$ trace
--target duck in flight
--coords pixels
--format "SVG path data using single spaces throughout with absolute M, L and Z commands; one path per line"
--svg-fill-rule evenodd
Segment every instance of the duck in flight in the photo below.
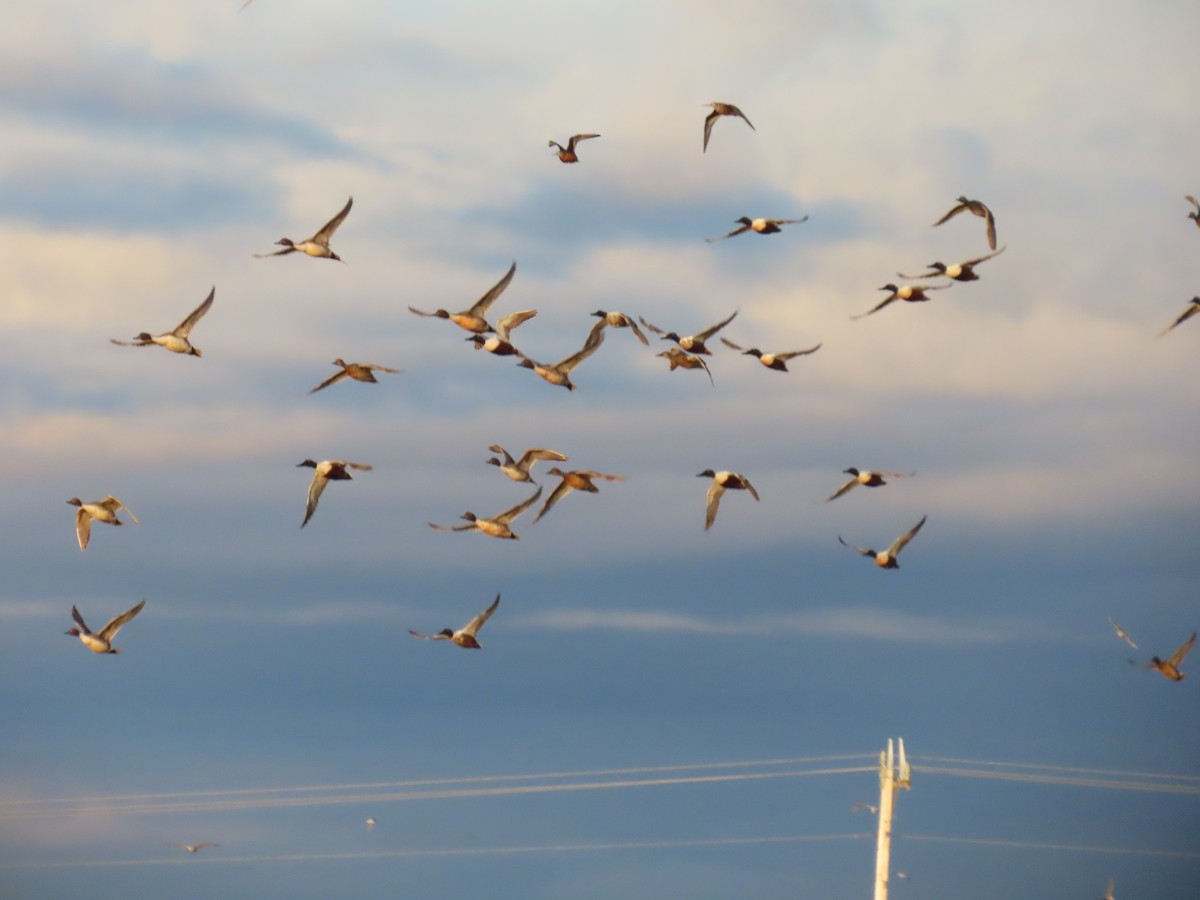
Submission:
M 681 349 L 689 353 L 700 355 L 711 355 L 705 342 L 728 324 L 738 315 L 737 310 L 727 318 L 695 334 L 681 337 L 674 331 L 666 331 L 650 323 L 643 318 L 639 318 L 643 327 L 658 335 L 664 340 L 675 341 Z
M 200 319 L 207 313 L 213 302 L 215 295 L 215 285 L 205 300 L 171 331 L 158 335 L 151 335 L 143 331 L 128 342 L 110 338 L 111 343 L 120 346 L 142 346 L 159 345 L 172 352 L 202 357 L 200 349 L 192 345 L 188 338 L 191 331 Z
M 627 476 L 614 475 L 585 470 L 563 471 L 556 466 L 548 470 L 547 475 L 558 476 L 561 480 L 533 520 L 533 524 L 537 523 L 558 501 L 572 490 L 578 490 L 593 493 L 599 492 L 599 488 L 593 483 L 593 479 L 600 479 L 612 482 L 623 481 Z
M 750 231 L 760 234 L 770 234 L 782 232 L 781 225 L 790 224 L 798 224 L 806 221 L 810 218 L 806 215 L 799 219 L 775 219 L 742 217 L 736 220 L 741 225 L 723 236 L 705 239 L 710 243 L 721 241 Z
M 499 592 L 494 601 L 489 607 L 472 618 L 468 623 L 458 630 L 447 628 L 435 634 L 426 634 L 409 629 L 409 634 L 415 638 L 430 640 L 448 640 L 461 647 L 469 649 L 479 649 L 483 646 L 477 641 L 477 633 L 488 620 L 496 610 L 500 602 Z
M 334 480 L 351 480 L 352 476 L 349 470 L 370 471 L 373 467 L 368 464 L 363 464 L 341 460 L 326 460 L 319 462 L 307 459 L 296 467 L 310 467 L 314 469 L 307 496 L 306 514 L 301 524 L 302 529 L 315 513 L 320 497 L 329 481 Z
M 537 310 L 523 310 L 506 315 L 497 322 L 492 336 L 486 337 L 481 333 L 472 334 L 466 341 L 473 342 L 476 350 L 482 349 L 499 356 L 514 355 L 519 355 L 520 351 L 511 343 L 510 336 L 511 330 L 531 318 L 537 315 Z
M 1133 641 L 1124 629 L 1110 616 L 1107 620 L 1113 629 L 1117 637 L 1124 641 L 1133 649 L 1138 649 L 1137 645 Z
M 1193 298 L 1183 312 L 1165 329 L 1160 334 L 1160 336 L 1164 335 L 1190 318 L 1200 312 L 1200 295 Z
M 437 317 L 447 319 L 467 331 L 480 334 L 494 330 L 484 318 L 491 304 L 501 295 L 511 282 L 515 273 L 516 265 L 515 260 L 506 274 L 469 308 L 460 312 L 450 313 L 444 309 L 438 309 L 432 312 L 427 312 L 408 306 L 410 312 L 423 317 Z
M 310 395 L 346 378 L 367 383 L 377 383 L 377 380 L 372 373 L 376 371 L 392 374 L 399 374 L 404 371 L 373 364 L 347 363 L 340 359 L 334 360 L 332 364 L 342 369 L 309 391 Z
M 540 363 L 525 355 L 520 353 L 521 361 L 518 366 L 531 369 L 548 383 L 565 387 L 572 392 L 576 386 L 570 381 L 570 372 L 596 351 L 604 341 L 605 320 L 600 320 L 592 327 L 582 348 L 576 352 L 556 363 Z
M 958 196 L 956 205 L 952 208 L 934 224 L 934 227 L 939 226 L 963 211 L 967 211 L 978 217 L 984 218 L 986 222 L 986 231 L 989 248 L 995 252 L 997 246 L 995 222 L 993 213 L 982 201 L 970 199 L 964 196 Z
M 309 256 L 342 261 L 340 257 L 330 249 L 329 243 L 334 233 L 342 223 L 350 211 L 353 203 L 351 196 L 341 211 L 330 220 L 313 236 L 301 242 L 297 242 L 285 237 L 275 242 L 284 249 L 264 254 L 255 254 L 255 258 L 263 258 L 286 255 L 296 252 L 301 252 Z
M 1167 678 L 1176 682 L 1182 681 L 1186 675 L 1179 669 L 1184 659 L 1196 642 L 1197 634 L 1194 630 L 1190 637 L 1168 658 L 1164 660 L 1154 655 L 1150 662 L 1143 664 L 1146 668 L 1156 669 Z
M 553 140 L 548 141 L 548 146 L 558 148 L 556 154 L 562 163 L 574 163 L 579 161 L 575 148 L 578 141 L 600 137 L 602 135 L 596 134 L 577 134 L 571 136 L 565 148 Z
M 860 470 L 855 467 L 850 467 L 842 471 L 852 476 L 848 481 L 839 488 L 836 492 L 826 499 L 827 502 L 837 499 L 845 494 L 855 487 L 861 485 L 867 487 L 876 487 L 886 485 L 886 478 L 899 478 L 910 477 L 916 474 L 915 472 L 905 473 L 868 470 Z
M 705 531 L 711 529 L 716 517 L 722 495 L 728 489 L 745 489 L 758 502 L 759 496 L 756 490 L 746 477 L 739 473 L 728 471 L 715 471 L 707 468 L 695 477 L 707 477 L 713 479 L 706 496 L 706 518 Z
M 885 551 L 879 552 L 872 549 L 849 544 L 839 535 L 838 540 L 845 546 L 873 560 L 880 567 L 886 569 L 895 569 L 899 568 L 897 556 L 921 529 L 925 523 L 927 516 L 923 516 L 912 528 L 897 538 Z
M 897 300 L 902 300 L 908 302 L 924 302 L 930 299 L 926 294 L 927 291 L 950 288 L 952 284 L 932 285 L 908 285 L 898 286 L 890 283 L 878 289 L 889 291 L 889 296 L 865 313 L 849 317 L 853 320 L 864 318 L 877 312 Z
M 706 152 L 713 126 L 717 119 L 722 116 L 734 116 L 742 118 L 752 130 L 756 130 L 750 121 L 738 107 L 732 104 L 720 102 L 714 102 L 703 105 L 713 108 L 711 112 L 706 116 L 704 124 L 703 152 Z
M 532 482 L 531 469 L 535 461 L 567 461 L 569 457 L 556 451 L 543 448 L 532 448 L 525 451 L 519 460 L 515 460 L 502 446 L 496 444 L 489 447 L 492 452 L 500 454 L 504 459 L 495 457 L 489 458 L 486 463 L 499 467 L 500 471 L 513 480 L 519 482 Z
M 647 338 L 631 317 L 621 311 L 611 311 L 597 310 L 590 315 L 601 318 L 606 326 L 616 328 L 629 328 L 638 340 L 645 346 L 650 346 Z
M 91 522 L 94 520 L 109 525 L 120 526 L 124 524 L 116 515 L 122 509 L 129 513 L 130 519 L 134 524 L 140 524 L 130 508 L 110 494 L 102 500 L 85 503 L 76 496 L 65 502 L 78 508 L 76 515 L 76 528 L 77 540 L 81 551 L 86 550 L 90 541 Z
M 512 522 L 539 499 L 543 489 L 539 486 L 534 494 L 520 503 L 491 518 L 481 518 L 469 511 L 460 516 L 469 523 L 461 526 L 445 526 L 429 523 L 429 527 L 436 531 L 452 531 L 461 532 L 476 530 L 493 537 L 511 540 L 519 540 L 519 536 L 511 531 Z
M 906 275 L 898 272 L 899 277 L 907 279 L 923 279 L 944 276 L 956 281 L 969 281 L 978 280 L 978 276 L 974 270 L 976 266 L 1003 253 L 1006 247 L 1001 248 L 987 255 L 948 266 L 941 262 L 936 262 L 929 264 L 930 271 L 919 275 Z
M 193 845 L 178 841 L 170 841 L 169 845 L 180 847 L 190 854 L 194 854 L 200 850 L 210 847 L 216 847 L 221 846 L 217 843 L 213 842 L 203 842 Z
M 726 346 L 745 355 L 755 356 L 763 366 L 777 371 L 788 372 L 786 362 L 796 357 L 812 354 L 822 347 L 820 343 L 811 348 L 805 350 L 775 353 L 765 353 L 756 348 L 746 349 L 721 336 L 721 342 Z
M 120 650 L 111 644 L 122 627 L 140 613 L 146 602 L 144 598 L 138 604 L 112 619 L 98 632 L 91 632 L 76 607 L 72 606 L 71 615 L 77 626 L 67 630 L 65 634 L 77 637 L 91 651 L 98 654 L 120 654 Z
M 1195 207 L 1194 211 L 1189 213 L 1187 217 L 1195 222 L 1196 226 L 1200 228 L 1200 201 L 1197 201 L 1195 197 L 1191 195 L 1185 195 L 1185 199 Z

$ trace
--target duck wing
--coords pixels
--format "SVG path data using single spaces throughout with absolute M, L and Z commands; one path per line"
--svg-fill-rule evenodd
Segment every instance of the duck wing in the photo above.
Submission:
M 511 313 L 501 318 L 497 323 L 494 329 L 495 335 L 505 342 L 509 341 L 509 337 L 511 330 L 517 327 L 529 319 L 537 315 L 537 310 L 524 310 Z
M 557 503 L 560 498 L 564 496 L 572 490 L 571 485 L 563 478 L 542 507 L 533 521 L 534 525 Z
M 311 480 L 307 495 L 306 513 L 300 528 L 303 528 L 311 518 L 315 512 L 320 498 L 328 482 L 328 478 L 318 470 L 315 470 Z
M 701 342 L 708 341 L 706 340 L 730 323 L 738 315 L 738 309 L 728 317 L 728 318 L 694 335 L 693 338 Z
M 822 344 L 820 343 L 809 349 L 774 354 L 776 359 L 787 361 L 796 357 L 812 354 L 821 348 Z
M 743 476 L 738 476 L 741 481 L 743 486 L 756 501 L 759 501 L 759 497 L 758 493 L 751 483 Z
M 718 237 L 705 239 L 706 241 L 711 243 L 716 242 L 742 234 L 751 228 L 751 225 L 747 224 L 743 224 L 726 234 Z
M 470 315 L 484 317 L 489 307 L 504 291 L 508 286 L 515 274 L 516 266 L 515 260 L 507 273 L 474 304 L 468 311 Z
M 496 598 L 489 607 L 475 616 L 461 629 L 461 633 L 474 637 L 482 626 L 483 626 L 497 609 L 500 602 L 500 594 L 498 593 Z
M 757 130 L 755 128 L 748 118 L 738 107 L 732 105 L 728 105 L 728 114 L 737 116 L 741 118 L 754 130 Z
M 107 509 L 115 515 L 117 513 L 122 510 L 128 511 L 131 521 L 135 524 L 140 524 L 133 511 L 118 499 L 110 495 L 94 504 Z
M 714 479 L 707 492 L 706 497 L 706 518 L 705 531 L 709 530 L 712 526 L 715 520 L 719 507 L 720 500 L 725 491 L 724 486 L 717 483 Z
M 1188 308 L 1174 320 L 1170 326 L 1160 333 L 1160 335 L 1165 334 L 1179 325 L 1194 315 L 1200 312 L 1200 297 L 1197 297 L 1192 300 Z
M 997 245 L 997 240 L 995 222 L 994 216 L 991 210 L 985 205 L 980 203 L 983 208 L 986 220 L 986 230 L 989 247 L 994 251 Z
M 76 517 L 76 530 L 78 543 L 81 550 L 86 550 L 90 540 L 90 525 L 92 517 L 82 506 L 77 510 Z
M 649 346 L 649 342 L 646 336 L 631 317 L 625 315 L 625 323 L 631 330 L 639 341 L 645 346 Z
M 1132 649 L 1139 649 L 1124 629 L 1110 616 L 1108 619 L 1110 625 L 1114 630 L 1116 636 L 1126 642 Z
M 552 366 L 556 370 L 565 374 L 570 372 L 584 360 L 594 353 L 604 341 L 604 332 L 605 322 L 602 318 L 592 327 L 582 348 L 575 353 Z
M 1004 246 L 992 253 L 961 263 L 960 265 L 964 267 L 973 267 L 993 258 L 1001 254 L 1006 250 L 1006 246 Z
M 178 337 L 186 339 L 194 326 L 208 311 L 212 304 L 215 296 L 215 285 L 205 300 L 182 321 L 171 333 Z
M 308 394 L 313 394 L 349 376 L 346 369 L 342 369 L 310 390 Z
M 418 632 L 410 629 L 408 633 L 413 637 L 416 638 L 428 640 L 450 640 L 450 636 L 442 633 L 428 634 Z
M 667 332 L 644 319 L 644 317 L 639 316 L 638 320 L 644 328 L 657 335 L 664 336 Z
M 959 202 L 937 221 L 933 223 L 933 227 L 939 226 L 968 208 L 968 204 Z
M 873 558 L 878 554 L 872 549 L 847 543 L 839 534 L 838 538 L 839 542 L 844 546 L 849 548 L 864 556 Z
M 702 152 L 706 152 L 710 137 L 713 125 L 720 115 L 714 108 L 706 117 L 704 123 L 704 130 L 703 147 Z
M 873 314 L 884 308 L 898 299 L 898 294 L 894 293 L 866 312 L 850 317 L 851 320 L 856 320 L 864 318 Z
M 842 496 L 855 487 L 859 483 L 857 476 L 854 476 L 844 484 L 833 494 L 826 499 L 827 502 L 834 500 Z
M 93 634 L 84 621 L 76 606 L 73 605 L 71 611 L 72 618 L 84 634 Z
M 1167 661 L 1171 665 L 1177 668 L 1181 665 L 1184 659 L 1192 648 L 1196 641 L 1198 634 L 1194 631 L 1187 641 L 1184 642 L 1172 655 Z
M 532 448 L 526 450 L 517 464 L 518 467 L 527 471 L 534 461 L 567 461 L 569 457 L 556 451 L 543 448 Z M 503 452 L 497 445 L 488 449 L 498 452 Z M 505 454 L 508 464 L 512 463 L 511 457 Z
M 342 210 L 325 224 L 311 239 L 315 243 L 327 246 L 337 228 L 340 226 L 350 211 L 353 203 L 352 195 Z
M 888 555 L 895 558 L 921 529 L 925 523 L 927 516 L 923 516 L 911 529 L 896 539 L 888 549 Z
M 568 144 L 568 151 L 573 151 L 575 146 L 576 142 L 588 139 L 597 138 L 601 136 L 600 134 L 578 134 L 570 136 Z
M 146 600 L 144 599 L 133 607 L 109 621 L 97 635 L 101 640 L 110 641 L 115 637 L 122 626 L 138 615 L 145 606 Z
M 744 352 L 744 348 L 737 344 L 731 341 L 724 337 L 721 337 L 720 340 L 724 345 L 733 350 L 740 352 Z
M 497 444 L 490 445 L 488 449 L 492 452 L 501 454 L 503 458 L 503 464 L 506 466 L 510 466 L 514 465 L 514 459 L 503 447 Z M 531 451 L 527 451 L 526 456 Z M 524 462 L 524 457 L 522 457 L 522 462 Z
M 509 525 L 522 513 L 540 498 L 543 490 L 540 485 L 534 494 L 522 502 L 494 517 L 494 521 L 505 525 Z

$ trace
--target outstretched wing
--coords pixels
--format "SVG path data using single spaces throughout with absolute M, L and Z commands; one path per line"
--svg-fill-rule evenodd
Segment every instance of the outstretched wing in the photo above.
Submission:
M 537 310 L 524 310 L 511 313 L 501 318 L 497 323 L 494 329 L 495 335 L 504 341 L 509 341 L 509 335 L 512 329 L 517 327 L 529 319 L 537 315 Z
M 605 320 L 601 319 L 591 328 L 583 346 L 580 350 L 557 363 L 552 367 L 563 373 L 569 373 L 584 360 L 595 352 L 604 341 Z
M 527 471 L 534 461 L 567 461 L 568 457 L 560 452 L 543 448 L 532 448 L 526 450 L 517 466 Z M 496 452 L 504 452 L 498 445 L 493 445 L 490 449 Z M 505 453 L 506 461 L 511 465 L 512 459 Z
M 310 395 L 319 391 L 347 377 L 347 371 L 342 369 L 309 391 Z
M 797 351 L 792 351 L 784 353 L 778 353 L 774 354 L 776 359 L 787 361 L 796 357 L 812 354 L 821 348 L 822 344 L 820 344 L 808 349 Z
M 706 152 L 707 147 L 710 137 L 713 125 L 720 115 L 715 108 L 705 117 L 704 128 L 703 148 L 701 152 Z
M 510 524 L 522 513 L 540 498 L 543 490 L 540 485 L 534 494 L 530 497 L 513 507 L 496 516 L 494 520 L 503 524 Z
M 1006 246 L 994 251 L 995 252 L 964 262 L 960 264 L 965 267 L 972 267 L 978 265 L 999 255 L 1006 250 Z
M 483 626 L 496 610 L 500 601 L 500 594 L 498 593 L 496 598 L 492 604 L 486 609 L 478 614 L 461 630 L 463 634 L 469 635 L 473 637 L 477 634 L 478 630 Z
M 1188 640 L 1181 645 L 1168 660 L 1169 664 L 1178 668 L 1181 664 L 1195 643 L 1197 638 L 1197 633 L 1194 631 Z
M 739 235 L 749 230 L 751 226 L 748 224 L 743 224 L 726 234 L 718 237 L 705 239 L 706 241 L 711 243 L 716 242 Z
M 833 494 L 826 499 L 827 502 L 834 500 L 842 496 L 855 487 L 859 483 L 856 475 L 844 484 Z
M 727 318 L 693 336 L 701 342 L 705 341 L 718 331 L 730 323 L 738 314 L 738 309 Z
M 92 633 L 84 621 L 76 606 L 72 605 L 71 614 L 73 619 L 83 633 L 88 634 Z
M 351 209 L 353 202 L 352 195 L 341 211 L 330 220 L 315 234 L 311 240 L 315 243 L 327 245 L 334 233 L 347 216 Z
M 99 633 L 97 636 L 106 641 L 111 641 L 116 635 L 122 626 L 138 615 L 145 605 L 146 600 L 144 599 L 133 607 L 109 621 Z
M 723 486 L 717 483 L 714 479 L 708 490 L 706 497 L 706 518 L 705 531 L 709 530 L 712 526 L 715 520 L 719 507 L 720 500 L 725 490 Z
M 571 487 L 564 477 L 556 487 L 533 521 L 534 525 L 557 503 L 559 499 L 571 491 Z
M 430 640 L 449 640 L 450 636 L 442 633 L 430 634 L 421 633 L 410 629 L 408 633 L 415 638 Z
M 914 525 L 911 529 L 896 539 L 888 549 L 888 555 L 895 558 L 921 529 L 925 523 L 927 516 L 923 516 L 921 520 Z
M 935 227 L 941 225 L 961 212 L 967 209 L 968 205 L 964 203 L 958 203 L 937 221 L 932 225 Z
M 639 316 L 638 320 L 643 327 L 655 334 L 661 336 L 666 335 L 666 331 L 650 323 L 642 317 Z
M 864 318 L 877 312 L 892 303 L 898 299 L 898 294 L 894 293 L 866 312 L 850 317 L 852 321 Z
M 103 507 L 115 514 L 122 510 L 128 511 L 131 521 L 135 524 L 140 524 L 133 511 L 118 499 L 111 495 L 96 503 L 95 505 Z
M 90 540 L 91 515 L 81 507 L 77 510 L 76 517 L 76 524 L 77 540 L 81 550 L 86 550 Z
M 213 302 L 215 295 L 215 285 L 205 300 L 182 321 L 172 332 L 175 336 L 186 339 L 190 332 L 197 322 L 207 313 Z
M 847 543 L 839 534 L 838 539 L 841 544 L 851 549 L 864 556 L 873 558 L 878 554 L 872 549 Z
M 507 273 L 472 306 L 469 311 L 470 315 L 482 317 L 486 314 L 488 308 L 505 290 L 515 275 L 516 265 L 515 260 Z
M 731 341 L 724 337 L 721 337 L 720 340 L 723 344 L 733 350 L 740 352 L 744 352 L 744 348 Z

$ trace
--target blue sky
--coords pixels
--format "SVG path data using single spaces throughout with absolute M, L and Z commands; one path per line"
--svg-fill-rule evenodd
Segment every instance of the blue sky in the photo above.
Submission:
M 1149 655 L 1169 655 L 1197 626 L 1196 323 L 1156 338 L 1200 289 L 1200 236 L 1182 196 L 1200 193 L 1196 12 L 1176 3 L 757 2 L 462 3 L 159 3 L 54 1 L 19 10 L 0 34 L 0 313 L 0 446 L 11 510 L 0 547 L 0 713 L 0 883 L 11 896 L 329 897 L 352 894 L 457 897 L 861 897 L 871 889 L 874 819 L 850 806 L 878 798 L 875 757 L 889 737 L 903 736 L 917 772 L 896 806 L 893 897 L 1098 897 L 1114 876 L 1118 897 L 1180 895 L 1200 877 L 1196 688 L 1132 666 L 1106 620 L 1115 616 Z M 723 333 L 741 345 L 780 351 L 824 344 L 781 375 L 716 346 L 712 374 L 675 370 L 620 330 L 573 373 L 574 393 L 466 345 L 464 331 L 406 310 L 467 307 L 517 261 L 516 277 L 493 311 L 539 310 L 513 337 L 534 359 L 555 361 L 578 349 L 597 309 L 618 309 L 686 333 L 740 312 Z M 485 464 L 491 444 L 559 449 L 573 466 L 628 476 L 515 523 L 519 543 L 427 528 L 505 509 L 529 494 Z M 853 322 L 897 275 L 985 254 L 982 222 L 966 215 L 930 228 L 961 193 L 988 202 L 1005 252 L 970 282 Z M 351 197 L 355 206 L 332 242 L 346 264 L 306 258 L 254 259 L 281 236 L 308 236 Z M 215 305 L 191 334 L 202 359 L 108 343 L 173 327 L 216 285 Z M 104 658 L 63 637 L 75 603 L 94 628 L 145 596 L 146 607 Z M 95 528 L 86 554 L 76 548 L 69 496 L 127 501 L 141 525 Z M 1074 783 L 948 775 L 937 758 L 1077 768 Z M 302 532 L 308 458 L 361 460 L 375 468 L 330 487 Z M 703 530 L 706 467 L 746 473 L 762 501 L 730 491 L 711 532 Z M 501 592 L 478 653 L 407 637 L 465 623 Z M 309 397 L 336 357 L 405 369 L 375 385 L 344 382 Z M 888 573 L 837 544 L 884 546 L 924 514 L 929 522 Z M 918 473 L 826 504 L 848 465 Z M 705 243 L 742 216 L 810 219 L 776 234 Z M 756 126 L 723 118 L 701 154 L 705 102 L 736 102 Z M 598 131 L 564 167 L 545 144 Z M 427 780 L 462 793 L 410 797 Z M 193 856 L 166 842 L 219 842 Z M 488 792 L 510 784 L 571 789 Z

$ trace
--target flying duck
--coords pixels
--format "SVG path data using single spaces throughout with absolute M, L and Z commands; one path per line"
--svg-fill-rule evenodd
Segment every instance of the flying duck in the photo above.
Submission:
M 869 487 L 878 487 L 886 484 L 886 478 L 897 478 L 910 477 L 916 474 L 915 472 L 905 473 L 867 470 L 860 470 L 854 467 L 849 467 L 842 472 L 853 476 L 833 494 L 827 498 L 826 503 L 842 496 L 858 485 Z
M 565 387 L 572 392 L 576 387 L 571 381 L 569 375 L 572 370 L 596 351 L 604 340 L 605 320 L 600 320 L 592 327 L 582 348 L 573 354 L 554 364 L 540 363 L 520 353 L 521 361 L 518 366 L 531 369 L 548 383 Z
M 474 343 L 476 351 L 482 349 L 494 354 L 502 356 L 519 354 L 519 350 L 510 342 L 510 331 L 529 319 L 537 315 L 537 310 L 523 310 L 506 315 L 497 322 L 492 336 L 485 338 L 483 334 L 477 333 L 465 339 Z
M 568 144 L 565 148 L 552 139 L 548 143 L 548 147 L 557 147 L 557 155 L 561 162 L 566 163 L 573 163 L 578 162 L 578 157 L 575 151 L 575 146 L 578 141 L 600 137 L 602 135 L 596 134 L 578 134 L 570 136 Z
M 171 331 L 153 336 L 145 332 L 140 333 L 129 342 L 110 339 L 111 343 L 121 346 L 136 346 L 141 347 L 157 344 L 172 352 L 202 357 L 202 353 L 199 348 L 193 346 L 188 339 L 191 330 L 202 317 L 207 313 L 213 302 L 215 294 L 215 285 L 205 300 Z
M 505 290 L 515 274 L 516 264 L 514 260 L 507 273 L 474 304 L 466 310 L 452 314 L 443 309 L 438 309 L 433 312 L 425 312 L 409 306 L 410 312 L 423 317 L 436 317 L 448 319 L 465 330 L 476 333 L 482 333 L 495 330 L 488 323 L 484 317 L 490 306 Z
M 709 530 L 715 521 L 721 497 L 726 489 L 746 489 L 757 502 L 760 496 L 748 480 L 739 473 L 728 471 L 715 471 L 707 468 L 695 477 L 707 477 L 712 478 L 712 483 L 708 490 L 706 498 L 706 518 L 705 531 Z
M 617 328 L 629 328 L 640 342 L 649 347 L 649 342 L 645 335 L 630 316 L 622 312 L 598 310 L 590 315 L 602 318 L 606 326 Z
M 333 365 L 341 367 L 341 371 L 336 373 L 312 389 L 307 393 L 312 394 L 346 378 L 368 383 L 378 383 L 372 372 L 377 371 L 392 374 L 399 374 L 404 371 L 372 364 L 348 363 L 339 358 L 333 361 Z
M 1193 316 L 1200 313 L 1200 296 L 1191 299 L 1189 306 L 1165 329 L 1161 332 L 1159 336 L 1164 335 Z
M 721 336 L 721 342 L 731 349 L 740 352 L 744 355 L 751 355 L 756 357 L 763 366 L 777 371 L 788 372 L 786 362 L 798 356 L 808 355 L 817 351 L 822 346 L 820 343 L 811 348 L 805 350 L 777 353 L 765 353 L 756 348 L 746 349 Z
M 1138 649 L 1137 645 L 1133 641 L 1124 629 L 1110 616 L 1107 620 L 1113 629 L 1117 637 L 1123 640 L 1133 649 Z
M 889 296 L 865 313 L 849 317 L 853 320 L 864 318 L 882 309 L 898 299 L 910 302 L 923 302 L 931 299 L 926 296 L 927 291 L 950 288 L 952 284 L 932 285 L 908 285 L 898 286 L 890 283 L 878 289 L 892 292 Z
M 1154 655 L 1150 662 L 1143 665 L 1147 668 L 1155 669 L 1171 680 L 1178 682 L 1183 680 L 1185 676 L 1179 667 L 1196 642 L 1197 634 L 1194 630 L 1192 634 L 1166 661 Z
M 296 467 L 310 467 L 315 470 L 308 490 L 306 512 L 301 528 L 305 526 L 315 512 L 321 495 L 330 480 L 349 480 L 353 477 L 348 470 L 370 471 L 374 466 L 341 460 L 328 460 L 317 462 L 311 459 L 306 459 Z
M 715 122 L 720 116 L 736 116 L 742 118 L 752 129 L 756 130 L 750 121 L 738 107 L 732 104 L 717 102 L 703 104 L 713 109 L 705 118 L 704 127 L 703 152 L 706 152 L 712 129 Z
M 371 832 L 377 823 L 373 817 L 368 817 L 365 821 L 366 831 Z
M 710 243 L 716 242 L 739 235 L 751 230 L 759 234 L 770 234 L 782 232 L 780 226 L 786 224 L 798 224 L 806 221 L 810 218 L 806 215 L 799 219 L 783 219 L 751 218 L 744 216 L 736 220 L 741 225 L 723 236 L 705 239 Z
M 185 849 L 188 854 L 193 854 L 204 848 L 221 846 L 217 843 L 213 842 L 203 842 L 193 845 L 178 841 L 172 841 L 168 844 Z
M 118 654 L 122 652 L 111 643 L 123 625 L 133 619 L 143 608 L 146 602 L 144 598 L 138 604 L 112 619 L 98 632 L 91 632 L 76 607 L 72 606 L 71 615 L 77 626 L 67 630 L 65 634 L 78 637 L 87 648 L 96 654 Z
M 532 482 L 531 471 L 533 463 L 540 460 L 553 461 L 567 461 L 568 457 L 556 451 L 542 448 L 535 448 L 527 449 L 519 460 L 515 460 L 502 446 L 496 444 L 489 447 L 491 451 L 502 455 L 503 460 L 493 457 L 488 459 L 485 463 L 498 466 L 500 470 L 511 479 L 518 482 Z
M 117 518 L 116 513 L 123 509 L 129 513 L 131 521 L 135 524 L 140 524 L 132 511 L 118 499 L 110 495 L 101 500 L 84 503 L 77 496 L 65 501 L 70 505 L 79 507 L 76 514 L 76 526 L 77 540 L 81 551 L 86 550 L 90 540 L 91 521 L 93 520 L 106 524 L 118 526 L 125 524 Z
M 625 480 L 626 476 L 614 475 L 591 471 L 578 470 L 565 472 L 556 467 L 548 470 L 547 474 L 559 477 L 561 480 L 533 520 L 533 524 L 537 523 L 559 500 L 573 489 L 597 494 L 599 488 L 593 483 L 593 479 L 600 479 L 612 482 Z
M 1110 878 L 1105 894 L 1102 900 L 1115 900 L 1115 879 Z
M 996 234 L 994 216 L 990 209 L 981 201 L 969 199 L 964 196 L 958 196 L 956 205 L 952 208 L 934 224 L 934 227 L 941 225 L 961 212 L 968 211 L 974 215 L 985 219 L 988 243 L 991 250 L 996 251 Z
M 927 516 L 923 516 L 911 529 L 899 537 L 884 551 L 880 552 L 870 549 L 849 544 L 839 536 L 839 541 L 845 546 L 865 556 L 872 558 L 879 567 L 886 569 L 895 569 L 899 568 L 897 557 L 904 548 L 920 530 L 926 521 Z
M 515 506 L 489 519 L 481 518 L 469 511 L 460 516 L 469 523 L 461 526 L 442 526 L 429 522 L 429 527 L 437 531 L 465 531 L 476 530 L 493 537 L 518 541 L 520 537 L 511 531 L 510 526 L 514 520 L 540 498 L 543 489 L 539 486 L 534 494 Z
M 711 355 L 705 344 L 706 340 L 730 323 L 739 312 L 735 310 L 728 318 L 696 334 L 681 337 L 674 331 L 667 332 L 639 317 L 641 324 L 647 329 L 660 336 L 664 340 L 675 341 L 681 349 L 687 352 L 700 355 Z
M 1002 247 L 993 253 L 949 266 L 939 262 L 929 264 L 930 271 L 919 275 L 906 275 L 898 273 L 899 277 L 907 279 L 923 279 L 944 276 L 956 281 L 969 281 L 978 280 L 978 275 L 974 272 L 974 267 L 1003 253 L 1006 247 Z
M 415 638 L 430 640 L 448 640 L 461 647 L 469 649 L 478 649 L 482 648 L 476 637 L 478 632 L 496 610 L 500 601 L 499 592 L 492 604 L 486 609 L 474 617 L 464 626 L 456 631 L 450 628 L 444 629 L 440 632 L 433 634 L 426 634 L 411 630 L 408 632 Z
M 670 364 L 670 371 L 674 371 L 678 367 L 689 369 L 703 368 L 710 379 L 710 384 L 715 387 L 711 371 L 702 357 L 689 354 L 676 347 L 672 347 L 665 351 L 655 355 L 666 358 Z
M 337 261 L 342 261 L 340 257 L 330 249 L 329 243 L 334 233 L 342 223 L 350 211 L 353 203 L 351 196 L 341 211 L 330 220 L 312 237 L 297 243 L 285 237 L 275 243 L 285 249 L 264 254 L 255 254 L 255 258 L 263 258 L 286 255 L 298 251 L 313 257 L 328 258 Z
M 1200 227 L 1200 203 L 1191 195 L 1185 195 L 1185 199 L 1191 203 L 1195 207 L 1194 211 L 1189 213 L 1187 217 L 1193 220 L 1198 227 Z

